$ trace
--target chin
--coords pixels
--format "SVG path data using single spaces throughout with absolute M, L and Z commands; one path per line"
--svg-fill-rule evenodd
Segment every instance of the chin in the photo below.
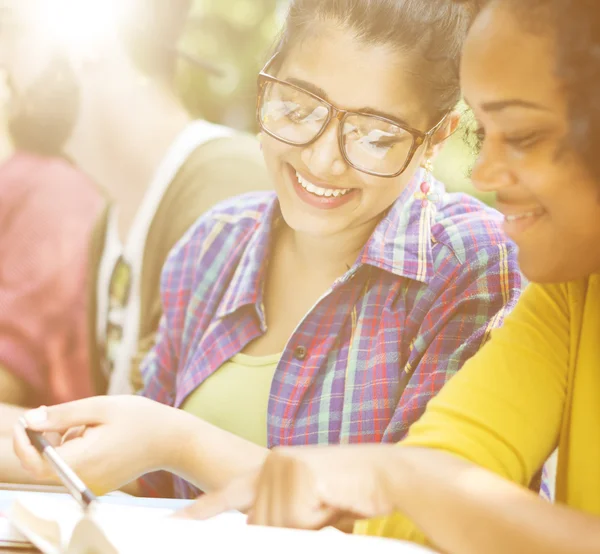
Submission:
M 285 210 L 282 205 L 282 213 L 283 219 L 289 228 L 298 233 L 315 237 L 325 237 L 333 235 L 341 230 L 339 225 L 334 225 L 332 221 L 325 218 L 317 217 L 304 213 L 298 210 Z
M 559 284 L 580 279 L 589 277 L 594 271 L 572 263 L 568 260 L 561 259 L 558 255 L 553 256 L 529 255 L 521 251 L 519 253 L 519 262 L 520 270 L 529 282 L 541 284 Z

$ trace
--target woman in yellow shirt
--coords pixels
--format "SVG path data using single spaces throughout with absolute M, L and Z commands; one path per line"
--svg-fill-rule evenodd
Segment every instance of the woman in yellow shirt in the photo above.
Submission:
M 227 508 L 251 509 L 251 520 L 260 524 L 316 528 L 346 518 L 386 517 L 356 524 L 356 532 L 417 539 L 415 523 L 432 545 L 449 554 L 543 553 L 577 554 L 600 553 L 600 160 L 593 151 L 600 146 L 600 8 L 594 0 L 492 0 L 473 26 L 463 55 L 462 76 L 465 95 L 487 135 L 473 177 L 480 188 L 497 193 L 498 206 L 505 214 L 505 230 L 519 244 L 521 268 L 533 282 L 512 314 L 487 344 L 429 404 L 426 412 L 401 445 L 274 450 L 260 471 L 198 501 L 187 513 L 200 518 Z M 557 506 L 546 502 L 525 488 L 539 467 L 558 445 Z

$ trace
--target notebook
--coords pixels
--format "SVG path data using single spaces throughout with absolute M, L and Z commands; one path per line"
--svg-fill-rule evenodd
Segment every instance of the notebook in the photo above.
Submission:
M 10 548 L 15 549 L 23 548 L 25 549 L 30 547 L 30 543 L 27 538 L 15 529 L 11 524 L 7 516 L 0 513 L 0 549 Z
M 138 505 L 127 505 L 111 502 L 97 502 L 85 515 L 77 503 L 69 497 L 52 497 L 48 495 L 28 495 L 17 496 L 8 511 L 7 516 L 14 530 L 18 532 L 43 553 L 50 554 L 79 554 L 83 553 L 106 554 L 148 552 L 165 552 L 168 547 L 183 551 L 178 544 L 178 521 L 168 517 L 173 514 L 173 509 Z M 221 533 L 229 532 L 236 528 L 245 527 L 246 516 L 236 512 L 224 514 L 211 520 L 207 525 Z
M 205 521 L 186 520 L 169 517 L 173 512 L 169 509 L 129 506 L 98 502 L 85 516 L 76 502 L 69 498 L 55 499 L 41 496 L 37 498 L 24 496 L 16 498 L 11 507 L 8 516 L 12 524 L 40 550 L 47 554 L 149 554 L 171 552 L 182 554 L 202 551 L 207 552 L 235 553 L 256 551 L 262 554 L 307 554 L 327 553 L 342 550 L 346 553 L 407 554 L 425 554 L 433 551 L 407 543 L 388 539 L 347 535 L 336 531 L 304 531 L 246 525 L 245 515 L 235 512 L 229 512 Z
M 8 514 L 11 507 L 17 498 L 36 500 L 41 497 L 53 501 L 63 502 L 71 497 L 63 487 L 16 485 L 0 483 L 0 552 L 5 549 L 13 551 L 17 549 L 32 549 L 32 542 L 16 529 L 9 521 Z M 137 506 L 149 508 L 158 508 L 169 511 L 181 509 L 191 501 L 185 500 L 149 498 L 134 497 L 117 491 L 99 499 L 102 503 L 126 506 Z

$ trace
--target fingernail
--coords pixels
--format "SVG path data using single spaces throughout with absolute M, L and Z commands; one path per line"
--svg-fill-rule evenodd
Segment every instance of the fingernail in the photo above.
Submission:
M 38 426 L 43 424 L 48 421 L 48 416 L 47 409 L 44 405 L 42 407 L 29 411 L 25 413 L 25 418 L 28 424 L 34 426 Z

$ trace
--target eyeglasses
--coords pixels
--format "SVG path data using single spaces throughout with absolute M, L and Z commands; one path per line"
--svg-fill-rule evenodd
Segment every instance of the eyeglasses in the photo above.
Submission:
M 270 136 L 289 145 L 303 147 L 310 145 L 319 139 L 334 118 L 338 121 L 338 141 L 341 154 L 348 165 L 361 172 L 380 177 L 396 177 L 406 170 L 419 147 L 425 143 L 443 124 L 446 115 L 430 130 L 425 133 L 407 126 L 403 123 L 392 119 L 376 115 L 340 109 L 317 95 L 296 85 L 277 78 L 266 73 L 276 57 L 277 53 L 259 74 L 257 116 L 260 128 Z

